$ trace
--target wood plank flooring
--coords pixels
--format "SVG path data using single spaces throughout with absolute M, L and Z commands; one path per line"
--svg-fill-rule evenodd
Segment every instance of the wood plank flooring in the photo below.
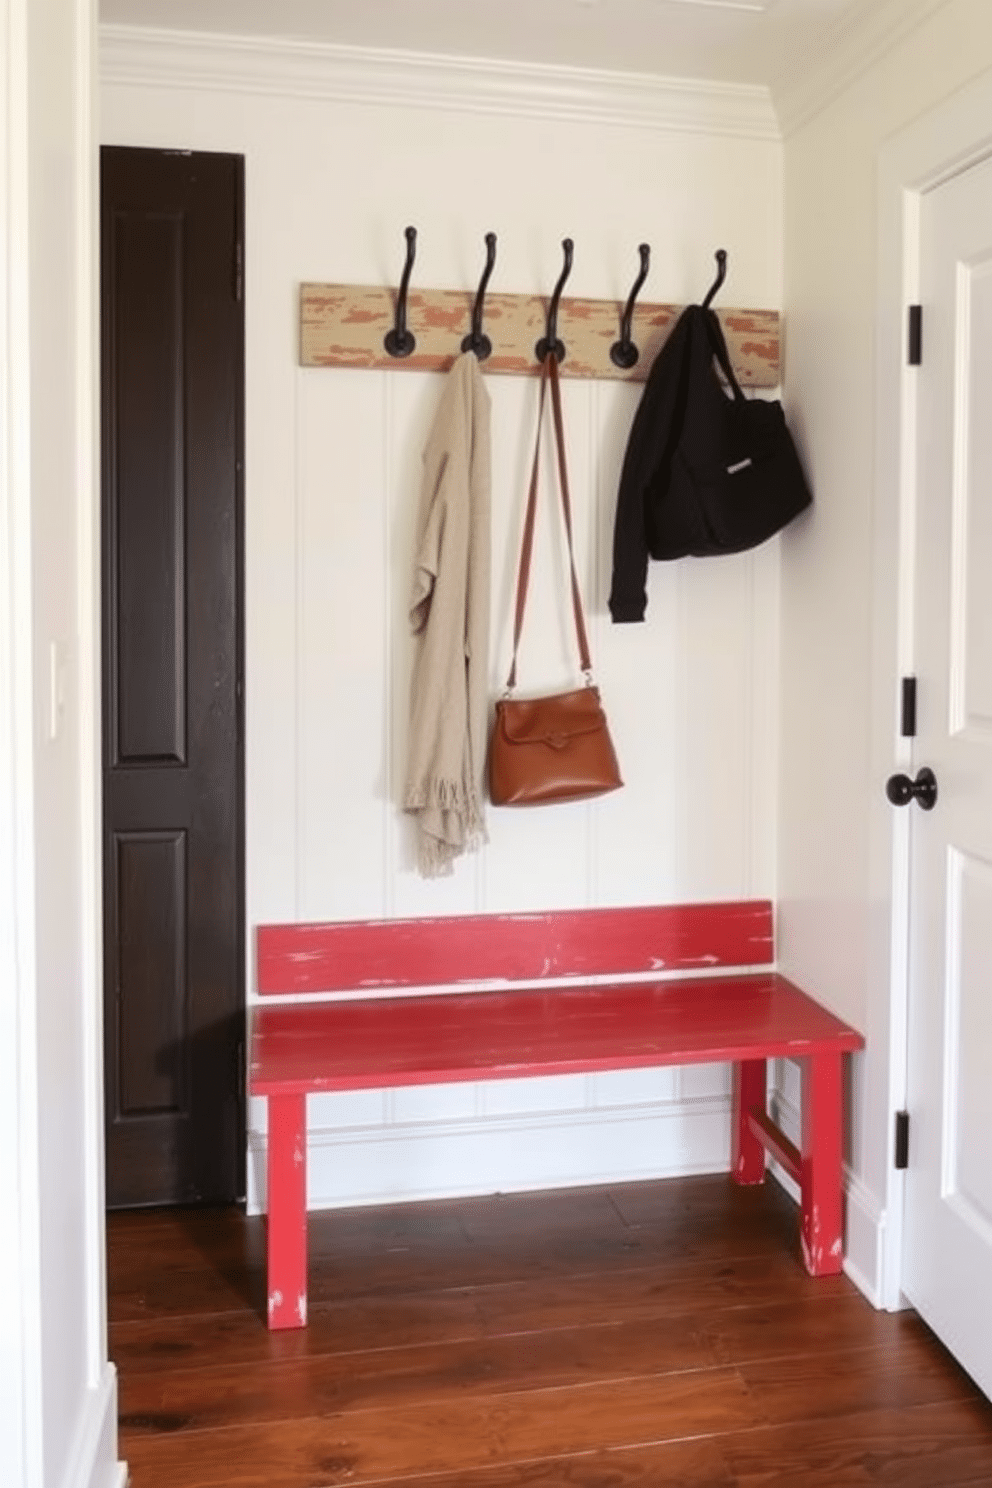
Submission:
M 114 1213 L 108 1220 L 110 1351 L 119 1371 L 120 1443 L 135 1488 L 331 1488 L 344 1484 L 417 1484 L 424 1488 L 816 1488 L 988 1488 L 992 1481 L 992 1407 L 913 1313 L 876 1313 L 844 1277 L 810 1280 L 799 1263 L 797 1211 L 775 1183 L 743 1190 L 718 1177 L 310 1214 L 310 1327 L 271 1335 L 266 1328 L 263 1224 L 235 1210 Z

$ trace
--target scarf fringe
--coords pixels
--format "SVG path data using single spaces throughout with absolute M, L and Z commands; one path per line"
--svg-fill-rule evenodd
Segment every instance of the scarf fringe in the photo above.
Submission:
M 424 877 L 449 876 L 453 871 L 454 859 L 464 853 L 478 849 L 488 842 L 483 809 L 475 789 L 466 789 L 462 783 L 446 779 L 433 778 L 408 789 L 404 802 L 404 810 L 413 814 L 427 814 L 441 818 L 442 827 L 450 821 L 455 830 L 449 835 L 439 835 L 430 829 L 424 820 L 418 821 L 418 867 Z

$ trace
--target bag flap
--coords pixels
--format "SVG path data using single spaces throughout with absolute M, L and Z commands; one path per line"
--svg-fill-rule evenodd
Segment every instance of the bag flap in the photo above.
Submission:
M 605 718 L 597 687 L 587 686 L 573 692 L 530 699 L 503 699 L 496 704 L 497 720 L 506 740 L 514 744 L 546 744 L 553 748 L 563 748 L 575 737 L 604 728 Z

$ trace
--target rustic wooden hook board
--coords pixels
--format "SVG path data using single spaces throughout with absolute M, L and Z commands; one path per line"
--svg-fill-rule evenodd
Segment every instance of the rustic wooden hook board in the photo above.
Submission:
M 407 322 L 417 342 L 413 353 L 400 359 L 387 354 L 383 340 L 394 324 L 396 290 L 388 287 L 303 283 L 300 302 L 300 362 L 304 367 L 337 367 L 447 371 L 459 354 L 462 339 L 471 326 L 475 291 L 422 290 L 409 292 Z M 629 370 L 615 365 L 610 356 L 625 308 L 622 301 L 561 298 L 557 332 L 567 351 L 559 367 L 560 376 L 643 381 L 683 306 L 667 304 L 636 304 L 630 334 L 639 351 L 638 361 Z M 541 369 L 533 350 L 546 328 L 547 302 L 545 297 L 493 293 L 485 298 L 484 330 L 492 343 L 492 354 L 481 364 L 486 373 L 535 376 Z M 779 384 L 779 316 L 777 311 L 718 309 L 733 366 L 742 386 L 773 388 Z

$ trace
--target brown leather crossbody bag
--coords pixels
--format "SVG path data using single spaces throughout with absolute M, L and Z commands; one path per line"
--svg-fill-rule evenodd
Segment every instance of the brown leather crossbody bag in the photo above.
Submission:
M 553 803 L 600 795 L 623 785 L 598 688 L 593 684 L 590 654 L 573 550 L 572 524 L 557 360 L 549 351 L 541 372 L 537 434 L 521 547 L 517 582 L 512 661 L 504 695 L 497 703 L 489 753 L 489 788 L 493 805 L 520 806 Z M 515 699 L 518 649 L 522 630 L 533 547 L 541 436 L 546 388 L 550 383 L 561 500 L 570 560 L 572 604 L 580 663 L 586 685 L 572 691 L 524 699 Z

